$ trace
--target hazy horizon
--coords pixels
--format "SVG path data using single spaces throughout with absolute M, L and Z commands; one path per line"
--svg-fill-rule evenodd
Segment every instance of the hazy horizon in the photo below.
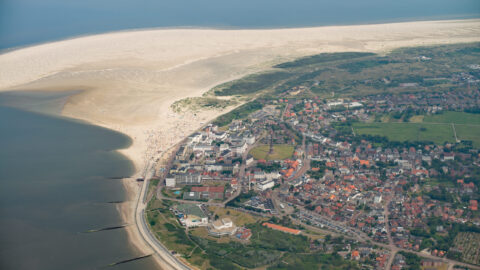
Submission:
M 281 1 L 265 0 L 260 3 L 252 0 L 233 2 L 216 0 L 198 1 L 191 0 L 167 1 L 144 0 L 139 2 L 105 0 L 100 2 L 89 0 L 79 2 L 75 1 L 45 0 L 41 2 L 33 0 L 5 0 L 0 3 L 0 49 L 29 45 L 67 38 L 74 36 L 130 29 L 161 27 L 182 27 L 189 26 L 235 28 L 267 28 L 335 25 L 420 20 L 478 18 L 480 14 L 480 2 L 476 0 L 425 0 L 421 1 L 415 0 L 396 1 L 384 0 L 368 0 L 362 1 L 342 0 L 333 2 L 326 0 L 315 1 L 311 0 L 291 0 Z

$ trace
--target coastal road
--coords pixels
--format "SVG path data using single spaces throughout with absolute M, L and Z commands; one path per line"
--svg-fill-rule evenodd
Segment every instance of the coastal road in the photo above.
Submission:
M 161 262 L 161 268 L 166 270 L 175 269 L 187 270 L 191 268 L 181 261 L 176 257 L 157 239 L 152 234 L 148 227 L 145 216 L 145 210 L 147 205 L 145 201 L 144 202 L 145 195 L 148 190 L 148 184 L 150 179 L 153 175 L 154 170 L 150 167 L 146 172 L 145 179 L 142 186 L 141 190 L 138 194 L 135 210 L 135 225 L 143 239 L 152 249 L 156 253 L 154 254 Z

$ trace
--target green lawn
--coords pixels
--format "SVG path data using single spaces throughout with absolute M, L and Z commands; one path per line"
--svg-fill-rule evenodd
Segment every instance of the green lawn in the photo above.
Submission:
M 429 115 L 425 116 L 423 120 L 424 122 L 441 123 L 450 123 L 461 124 L 476 125 L 480 125 L 480 114 L 474 114 L 462 112 L 458 112 L 448 111 L 441 114 Z
M 460 112 L 447 111 L 441 114 L 429 115 L 424 117 L 424 122 L 437 123 L 454 123 L 457 134 L 458 139 L 463 140 L 467 140 L 472 141 L 475 147 L 480 147 L 480 114 L 475 114 Z
M 467 140 L 472 141 L 475 147 L 480 147 L 480 114 L 476 114 L 448 111 L 441 114 L 427 115 L 416 118 L 414 122 L 404 123 L 401 122 L 397 123 L 392 122 L 380 123 L 354 123 L 354 129 L 357 134 L 365 134 L 385 136 L 392 141 L 432 141 L 439 144 L 446 142 L 455 142 L 453 130 L 451 123 L 454 123 L 457 134 L 458 140 Z
M 446 141 L 451 142 L 455 142 L 455 140 L 452 128 L 450 124 L 439 124 L 417 123 L 354 123 L 354 129 L 357 134 L 366 134 L 384 136 L 393 141 L 432 141 L 439 144 L 443 144 Z
M 455 128 L 457 133 L 457 137 L 461 140 L 467 140 L 472 141 L 474 146 L 476 147 L 480 147 L 480 124 L 479 126 L 461 125 L 455 125 Z
M 273 153 L 269 154 L 270 146 L 268 145 L 261 145 L 254 148 L 250 151 L 250 154 L 256 159 L 275 160 L 282 160 L 287 159 L 292 157 L 294 150 L 294 146 L 290 145 L 282 144 L 278 144 L 280 145 L 274 145 L 273 148 Z

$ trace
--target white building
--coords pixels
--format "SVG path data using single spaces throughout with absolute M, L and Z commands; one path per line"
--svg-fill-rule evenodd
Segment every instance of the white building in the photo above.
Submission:
M 199 133 L 196 133 L 192 135 L 189 138 L 189 143 L 197 143 L 201 141 L 202 137 L 203 136 Z
M 175 187 L 176 183 L 175 178 L 166 178 L 165 181 L 166 187 Z
M 213 150 L 213 146 L 210 144 L 198 143 L 193 146 L 193 151 L 195 152 L 197 151 L 202 152 L 211 151 Z
M 364 105 L 359 102 L 352 102 L 348 104 L 348 108 L 352 109 L 355 108 L 364 107 L 362 106 Z
M 254 161 L 255 161 L 253 157 L 250 157 L 246 159 L 246 166 L 248 167 L 252 165 L 253 165 Z
M 232 235 L 236 233 L 237 228 L 230 218 L 223 218 L 213 222 L 207 227 L 209 234 L 215 236 Z
M 255 142 L 255 136 L 251 135 L 246 138 L 246 143 L 250 145 L 253 145 Z
M 236 153 L 240 155 L 244 153 L 247 150 L 248 146 L 245 142 L 242 143 L 234 147 L 233 149 L 235 152 Z
M 265 180 L 257 182 L 257 189 L 263 191 L 267 189 L 272 188 L 274 187 L 275 183 L 274 181 L 270 180 L 266 179 L 268 180 Z
M 207 164 L 209 165 L 205 165 L 205 169 L 208 171 L 222 171 L 223 169 L 223 168 L 222 164 Z
M 221 152 L 228 150 L 230 150 L 230 146 L 227 144 L 224 143 L 220 145 L 219 150 Z
M 231 219 L 229 218 L 222 218 L 212 223 L 212 225 L 215 229 L 220 230 L 228 228 L 231 228 L 233 225 L 233 223 Z
M 338 100 L 340 101 L 336 101 L 328 102 L 327 105 L 329 108 L 339 106 L 344 104 L 343 101 L 344 100 Z
M 281 176 L 279 172 L 277 171 L 272 171 L 274 172 L 266 173 L 265 172 L 266 179 L 271 180 L 276 180 L 280 179 Z

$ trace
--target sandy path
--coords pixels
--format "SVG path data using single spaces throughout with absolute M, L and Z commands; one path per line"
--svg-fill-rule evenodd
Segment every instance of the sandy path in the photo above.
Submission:
M 63 110 L 62 115 L 80 119 L 127 134 L 133 139 L 133 145 L 120 151 L 133 161 L 139 173 L 143 170 L 145 163 L 205 123 L 223 112 L 209 111 L 195 114 L 191 113 L 175 114 L 170 109 L 170 105 L 178 99 L 200 95 L 217 84 L 270 67 L 274 64 L 298 57 L 322 52 L 361 51 L 384 53 L 399 47 L 480 41 L 480 20 L 459 20 L 451 21 L 410 22 L 374 25 L 340 26 L 291 29 L 261 30 L 242 30 L 174 29 L 121 32 L 83 37 L 20 49 L 0 55 L 0 91 L 13 90 L 85 90 L 80 93 L 70 97 Z M 127 222 L 134 218 L 127 205 L 123 212 Z M 139 249 L 148 250 L 132 233 L 132 240 Z M 130 191 L 136 192 L 138 188 L 134 185 L 126 184 Z

